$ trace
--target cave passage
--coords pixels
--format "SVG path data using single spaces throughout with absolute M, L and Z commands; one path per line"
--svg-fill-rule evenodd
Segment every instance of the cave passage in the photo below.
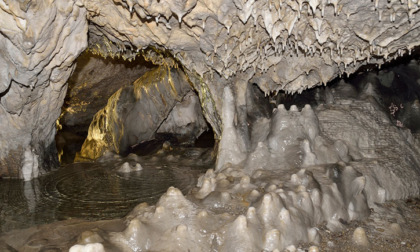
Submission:
M 178 130 L 170 122 L 162 123 L 167 127 L 158 131 L 152 140 L 139 143 L 128 149 L 122 156 L 110 153 L 93 162 L 74 162 L 76 152 L 79 152 L 88 134 L 89 126 L 96 113 L 106 105 L 109 98 L 120 89 L 133 84 L 135 80 L 156 67 L 139 57 L 130 63 L 122 60 L 104 59 L 87 52 L 78 57 L 76 70 L 69 80 L 69 88 L 59 121 L 56 139 L 61 165 L 59 169 L 48 174 L 27 182 L 16 180 L 0 180 L 0 186 L 2 209 L 0 219 L 1 233 L 66 219 L 103 220 L 123 217 L 136 205 L 143 202 L 154 204 L 165 191 L 171 186 L 177 187 L 186 195 L 196 183 L 198 175 L 211 167 L 215 162 L 211 154 L 215 145 L 213 129 L 206 124 L 197 131 L 185 130 L 196 121 L 195 117 L 180 126 Z M 187 106 L 174 106 L 175 112 L 192 117 L 196 116 L 187 109 L 192 100 L 187 97 L 195 97 L 194 93 L 184 97 L 188 102 Z M 132 166 L 141 164 L 142 170 L 128 173 L 120 168 L 125 165 Z M 169 118 L 178 120 L 177 115 L 169 114 Z
M 96 112 L 105 106 L 110 96 L 122 87 L 133 84 L 132 83 L 138 78 L 146 72 L 156 67 L 152 63 L 145 61 L 141 55 L 130 61 L 117 57 L 112 58 L 110 57 L 104 58 L 89 51 L 85 51 L 76 59 L 76 67 L 73 73 L 68 80 L 68 89 L 64 103 L 62 108 L 62 112 L 58 120 L 56 140 L 60 163 L 63 164 L 73 163 L 77 152 L 78 152 L 87 136 L 89 127 Z
M 109 77 L 111 70 L 113 75 L 121 75 L 128 76 L 127 71 L 134 71 L 131 82 L 155 66 L 148 65 L 121 67 L 121 62 L 102 59 L 88 54 L 83 54 L 78 61 L 78 67 L 69 81 L 70 86 L 60 121 L 61 128 L 58 132 L 58 148 L 63 150 L 62 167 L 58 170 L 29 182 L 10 180 L 1 180 L 2 201 L 7 203 L 3 208 L 1 219 L 2 232 L 70 218 L 80 218 L 90 220 L 98 220 L 124 217 L 136 204 L 143 202 L 154 204 L 169 186 L 175 186 L 186 193 L 193 187 L 199 174 L 212 166 L 214 161 L 211 155 L 215 144 L 213 131 L 210 126 L 198 136 L 193 136 L 194 141 L 183 142 L 172 133 L 157 133 L 154 139 L 137 144 L 129 149 L 124 157 L 114 154 L 108 154 L 93 163 L 73 163 L 76 151 L 79 151 L 86 137 L 90 122 L 97 110 L 106 105 L 106 101 L 111 95 L 109 89 L 116 91 L 129 83 L 118 83 L 119 78 Z M 389 115 L 390 119 L 399 127 L 407 127 L 414 133 L 418 132 L 420 121 L 418 102 L 420 94 L 418 86 L 412 84 L 417 78 L 418 61 L 414 59 L 407 59 L 399 64 L 393 64 L 380 70 L 360 73 L 345 79 L 337 79 L 325 87 L 319 87 L 308 90 L 298 95 L 288 95 L 283 93 L 267 96 L 254 84 L 250 86 L 248 98 L 252 105 L 248 110 L 248 123 L 252 126 L 259 117 L 271 117 L 272 110 L 283 103 L 288 111 L 292 105 L 301 110 L 307 103 L 314 107 L 333 103 L 335 98 L 356 99 L 370 88 L 376 100 Z M 131 173 L 119 173 L 118 169 L 126 162 L 131 164 L 140 163 L 143 171 Z M 393 115 L 391 103 L 400 106 Z M 104 64 L 113 66 L 107 71 L 103 71 Z M 145 64 L 141 61 L 135 64 Z
M 367 1 L 341 0 L 230 1 L 186 0 L 53 0 L 20 1 L 0 0 L 0 251 L 169 251 L 339 251 L 420 250 L 420 219 L 418 209 L 420 190 L 420 110 L 419 18 L 420 0 Z
M 366 202 L 385 201 L 386 193 L 372 195 L 371 190 L 386 191 L 373 182 L 366 187 L 366 179 L 352 167 L 362 170 L 368 162 L 362 161 L 364 157 L 373 158 L 372 148 L 380 155 L 386 156 L 389 151 L 365 141 L 364 134 L 378 135 L 378 127 L 392 135 L 401 130 L 408 130 L 417 137 L 420 123 L 419 90 L 420 65 L 417 59 L 407 59 L 399 64 L 386 65 L 382 70 L 363 71 L 347 78 L 336 79 L 324 87 L 312 88 L 294 96 L 281 92 L 266 95 L 255 83 L 248 83 L 245 97 L 246 106 L 239 107 L 237 116 L 224 118 L 232 121 L 238 138 L 249 139 L 249 157 L 244 165 L 244 171 L 238 170 L 232 162 L 238 157 L 222 151 L 226 143 L 216 141 L 213 129 L 203 118 L 198 97 L 194 90 L 185 90 L 183 94 L 162 117 L 150 138 L 140 142 L 130 143 L 125 151 L 118 154 L 110 146 L 95 160 L 73 162 L 88 135 L 98 129 L 94 119 L 113 104 L 111 111 L 124 107 L 122 114 L 130 118 L 137 105 L 143 108 L 142 99 L 133 99 L 132 90 L 128 86 L 147 80 L 147 74 L 174 74 L 169 71 L 159 70 L 155 67 L 139 67 L 138 73 L 146 78 L 133 74 L 131 83 L 116 84 L 117 78 L 95 78 L 96 73 L 103 73 L 103 68 L 89 67 L 91 60 L 100 60 L 94 64 L 112 64 L 106 75 L 117 68 L 125 76 L 136 67 L 118 68 L 118 64 L 85 55 L 80 58 L 81 62 L 69 82 L 70 87 L 60 120 L 57 142 L 62 164 L 58 170 L 30 181 L 10 180 L 0 180 L 2 209 L 0 217 L 0 233 L 63 220 L 79 219 L 87 221 L 118 219 L 138 211 L 148 211 L 146 206 L 138 203 L 156 204 L 163 209 L 171 205 L 169 197 L 180 197 L 173 187 L 177 188 L 193 202 L 204 206 L 213 213 L 246 213 L 248 218 L 254 218 L 251 210 L 245 210 L 249 201 L 258 207 L 258 214 L 268 219 L 271 213 L 261 209 L 269 208 L 276 212 L 281 208 L 276 201 L 305 208 L 309 198 L 300 192 L 302 185 L 309 188 L 312 194 L 318 191 L 324 193 L 324 211 L 337 212 L 336 202 L 348 202 L 353 208 L 348 212 L 339 212 L 341 219 L 328 219 L 327 229 L 338 230 L 353 218 L 365 218 L 369 211 Z M 343 144 L 343 141 L 332 141 L 341 130 L 334 125 L 359 129 L 360 138 L 355 146 Z M 214 170 L 217 165 L 213 154 L 217 147 L 227 162 L 216 177 Z M 308 224 L 298 221 L 288 239 L 296 242 Z M 366 110 L 381 119 L 369 129 L 363 128 Z M 283 185 L 291 199 L 277 199 L 273 192 Z M 319 234 L 309 227 L 308 236 L 312 243 L 319 243 Z M 352 188 L 365 188 L 369 193 L 352 192 L 345 189 L 352 180 Z M 190 206 L 180 198 L 175 198 L 181 206 L 178 211 L 189 211 Z M 131 138 L 137 139 L 136 127 L 122 123 L 120 128 L 134 130 Z M 360 119 L 354 120 L 342 117 L 351 105 L 352 115 Z M 156 106 L 149 102 L 145 111 L 153 111 Z M 277 214 L 286 216 L 290 213 L 284 208 Z M 261 190 L 268 192 L 271 196 L 259 197 Z M 102 94 L 103 89 L 108 91 L 114 84 L 113 93 Z M 318 141 L 316 149 L 310 146 L 310 141 Z M 230 137 L 229 145 L 240 141 Z M 318 211 L 308 205 L 305 211 Z M 387 161 L 379 159 L 379 165 L 385 165 Z M 326 133 L 313 131 L 318 127 Z M 342 139 L 354 139 L 343 134 Z M 86 78 L 77 84 L 84 73 Z M 387 119 L 391 126 L 383 126 Z M 241 116 L 247 120 L 241 125 Z M 346 167 L 343 160 L 352 165 Z M 215 224 L 210 228 L 216 228 L 220 224 Z M 232 225 L 239 225 L 236 220 Z M 335 197 L 329 198 L 329 193 Z

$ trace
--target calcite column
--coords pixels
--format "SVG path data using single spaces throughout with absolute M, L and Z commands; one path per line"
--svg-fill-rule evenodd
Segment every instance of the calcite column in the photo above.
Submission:
M 10 1 L 0 1 L 0 177 L 22 178 L 29 180 L 57 166 L 58 162 L 54 138 L 55 134 L 55 123 L 60 114 L 61 108 L 67 89 L 66 82 L 73 70 L 75 58 L 87 47 L 87 26 L 86 11 L 82 8 L 76 5 L 74 1 L 64 0 Z

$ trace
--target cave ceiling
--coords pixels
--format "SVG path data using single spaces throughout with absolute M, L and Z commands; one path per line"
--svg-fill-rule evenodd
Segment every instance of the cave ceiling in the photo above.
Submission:
M 124 54 L 124 50 L 143 49 L 150 46 L 170 51 L 187 69 L 197 74 L 208 83 L 213 83 L 214 74 L 220 76 L 217 82 L 223 82 L 237 78 L 256 82 L 265 93 L 281 90 L 292 93 L 325 83 L 342 74 L 351 74 L 364 65 L 371 63 L 379 66 L 386 62 L 408 53 L 418 44 L 419 22 L 416 17 L 419 7 L 416 1 L 384 1 L 292 0 L 260 1 L 251 0 L 215 1 L 197 0 L 179 1 L 162 0 L 158 1 L 115 0 L 113 1 L 79 1 L 79 5 L 86 9 L 90 24 L 89 28 L 90 32 L 99 36 L 105 36 L 117 45 L 117 49 Z
M 416 14 L 419 9 L 418 1 L 414 0 L 362 1 L 340 0 L 305 0 L 249 1 L 163 0 L 139 1 L 135 0 L 49 1 L 7 1 L 1 0 L 0 5 L 2 12 L 1 33 L 15 45 L 11 47 L 10 56 L 19 56 L 13 50 L 19 49 L 28 55 L 36 53 L 52 57 L 54 52 L 52 44 L 60 45 L 60 41 L 53 41 L 60 36 L 52 35 L 53 30 L 63 33 L 78 33 L 73 46 L 75 54 L 86 47 L 83 43 L 86 33 L 86 21 L 78 16 L 85 16 L 89 23 L 88 27 L 91 39 L 91 48 L 97 47 L 106 54 L 121 55 L 130 58 L 141 50 L 152 47 L 162 51 L 168 51 L 187 69 L 208 83 L 212 83 L 215 75 L 222 81 L 237 78 L 256 82 L 264 92 L 283 90 L 290 92 L 298 92 L 316 85 L 324 84 L 339 75 L 352 73 L 362 66 L 370 63 L 379 65 L 408 53 L 418 44 L 419 24 Z M 24 61 L 18 57 L 14 62 L 32 69 L 45 67 L 37 57 Z M 2 77 L 7 77 L 1 91 L 6 90 L 11 79 L 4 67 Z M 66 17 L 66 21 L 72 21 L 77 23 L 59 21 L 60 16 Z M 45 29 L 52 26 L 58 28 L 47 32 Z M 17 81 L 24 84 L 29 81 Z M 41 12 L 45 15 L 35 15 Z

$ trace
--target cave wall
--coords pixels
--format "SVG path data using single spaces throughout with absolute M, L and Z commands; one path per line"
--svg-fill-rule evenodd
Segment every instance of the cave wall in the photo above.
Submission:
M 344 73 L 350 74 L 367 63 L 380 65 L 409 52 L 419 44 L 418 2 L 412 0 L 370 1 L 335 0 L 235 1 L 214 1 L 196 0 L 176 1 L 164 0 L 143 1 L 129 0 L 25 1 L 21 2 L 0 0 L 0 26 L 1 126 L 0 176 L 23 177 L 19 167 L 25 167 L 27 179 L 37 175 L 38 166 L 47 170 L 56 163 L 53 147 L 55 128 L 55 121 L 58 117 L 66 89 L 65 83 L 72 71 L 75 59 L 87 46 L 87 34 L 89 29 L 90 42 L 106 54 L 120 54 L 127 58 L 144 49 L 152 47 L 159 51 L 151 60 L 159 59 L 159 52 L 168 52 L 183 66 L 200 97 L 205 116 L 219 138 L 222 134 L 222 101 L 224 86 L 232 85 L 234 103 L 238 110 L 245 105 L 244 86 L 249 82 L 256 83 L 266 94 L 273 91 L 300 92 L 307 88 L 325 83 Z M 242 130 L 247 131 L 245 117 L 239 116 L 239 124 L 245 126 Z M 106 37 L 106 41 L 93 39 Z
M 59 0 L 54 2 L 48 1 L 0 1 L 0 122 L 1 126 L 0 135 L 0 177 L 18 177 L 28 180 L 59 165 L 54 143 L 55 129 L 55 122 L 60 114 L 67 88 L 66 82 L 73 70 L 75 61 L 78 56 L 87 46 L 87 34 L 88 26 L 86 18 L 86 10 L 77 6 L 73 1 Z
M 105 59 L 90 52 L 85 52 L 77 58 L 76 65 L 74 72 L 68 81 L 68 90 L 59 123 L 66 129 L 70 129 L 75 133 L 86 136 L 90 124 L 95 114 L 106 105 L 108 98 L 119 89 L 124 86 L 130 85 L 137 79 L 145 73 L 156 66 L 144 61 L 143 57 L 138 57 L 130 62 L 122 59 L 112 58 L 109 57 Z
M 121 88 L 108 99 L 107 105 L 96 113 L 89 127 L 88 135 L 84 143 L 80 152 L 76 157 L 76 161 L 80 161 L 85 159 L 92 160 L 99 158 L 107 151 L 124 155 L 129 149 L 143 142 L 154 139 L 157 130 L 172 111 L 178 101 L 182 101 L 183 97 L 192 89 L 185 75 L 180 69 L 170 68 L 165 66 L 161 66 L 148 72 L 135 81 L 133 84 Z

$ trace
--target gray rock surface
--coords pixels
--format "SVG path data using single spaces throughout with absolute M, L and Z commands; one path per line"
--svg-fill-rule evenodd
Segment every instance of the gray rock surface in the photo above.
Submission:
M 100 56 L 85 51 L 76 61 L 76 67 L 73 74 L 68 81 L 68 91 L 60 118 L 60 123 L 63 127 L 70 128 L 74 132 L 86 134 L 94 115 L 105 106 L 110 96 L 122 87 L 130 85 L 147 71 L 155 66 L 147 62 L 140 56 L 130 62 L 115 58 L 113 59 L 109 57 L 105 59 Z
M 99 36 L 105 35 L 115 44 L 110 53 L 127 50 L 133 45 L 140 50 L 151 45 L 168 50 L 189 70 L 189 74 L 197 90 L 206 89 L 199 96 L 205 103 L 206 117 L 219 137 L 221 126 L 220 121 L 223 92 L 223 87 L 229 83 L 242 90 L 247 81 L 257 83 L 265 93 L 281 90 L 289 92 L 300 92 L 305 89 L 326 83 L 336 77 L 346 73 L 351 74 L 360 67 L 369 63 L 379 65 L 408 53 L 419 44 L 418 37 L 419 20 L 416 16 L 419 8 L 417 2 L 402 0 L 383 1 L 321 0 L 244 1 L 223 1 L 190 0 L 186 1 L 154 0 L 146 2 L 131 0 L 125 1 L 84 1 L 84 6 L 88 11 L 88 17 L 91 22 L 90 31 Z M 106 44 L 101 44 L 105 54 L 110 51 Z
M 103 55 L 121 55 L 125 58 L 131 58 L 144 49 L 152 48 L 149 59 L 156 63 L 164 61 L 166 56 L 171 55 L 182 65 L 198 92 L 205 116 L 218 137 L 222 135 L 221 107 L 224 87 L 229 84 L 234 87 L 233 96 L 237 107 L 246 105 L 244 87 L 248 82 L 255 83 L 267 94 L 273 91 L 300 92 L 305 89 L 325 83 L 339 75 L 352 73 L 367 63 L 380 65 L 410 52 L 420 44 L 418 37 L 419 33 L 418 2 L 409 0 L 375 1 L 332 0 L 226 1 L 186 0 L 182 1 L 156 0 L 143 2 L 135 0 L 100 0 L 54 1 L 40 0 L 33 2 L 0 1 L 0 40 L 1 44 L 0 71 L 1 126 L 0 143 L 1 176 L 23 177 L 20 173 L 24 151 L 28 146 L 38 157 L 41 170 L 53 167 L 55 162 L 54 145 L 55 122 L 58 117 L 66 88 L 65 83 L 72 71 L 75 58 L 86 48 L 88 31 L 90 47 Z M 239 125 L 246 125 L 245 117 L 239 116 Z
M 177 103 L 174 107 L 171 112 L 168 116 L 162 123 L 158 129 L 156 133 L 169 134 L 174 136 L 180 144 L 194 144 L 194 142 L 202 133 L 208 129 L 208 127 L 204 117 L 203 116 L 198 96 L 196 95 L 194 91 L 191 91 L 185 95 L 182 101 Z
M 67 88 L 66 82 L 73 70 L 75 60 L 87 46 L 87 37 L 88 23 L 86 19 L 86 10 L 79 7 L 72 1 L 59 0 L 54 2 L 44 1 L 31 2 L 27 1 L 0 1 L 0 8 L 0 152 L 0 177 L 11 177 L 28 179 L 56 167 L 58 163 L 54 140 L 55 132 L 55 123 L 60 114 Z M 22 168 L 29 172 L 23 175 Z
M 153 139 L 157 130 L 173 109 L 177 102 L 181 100 L 191 89 L 191 87 L 185 75 L 180 69 L 171 69 L 165 66 L 161 66 L 145 74 L 137 80 L 131 85 L 124 87 L 120 89 L 110 97 L 107 104 L 104 108 L 97 112 L 89 128 L 88 136 L 83 145 L 79 155 L 75 158 L 79 160 L 84 158 L 91 159 L 96 159 L 102 156 L 105 151 L 111 151 L 120 154 L 126 153 L 130 148 L 140 143 Z

